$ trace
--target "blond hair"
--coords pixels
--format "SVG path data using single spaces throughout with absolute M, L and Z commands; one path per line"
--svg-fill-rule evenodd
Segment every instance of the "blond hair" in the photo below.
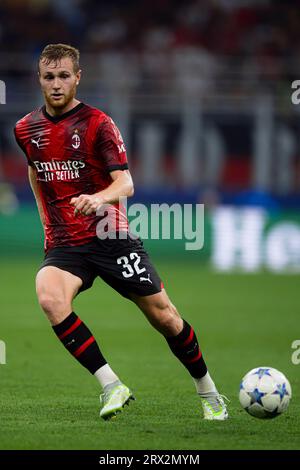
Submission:
M 65 58 L 69 58 L 72 60 L 75 74 L 79 71 L 79 62 L 80 54 L 79 50 L 74 47 L 70 45 L 58 43 L 59 44 L 50 44 L 45 47 L 42 52 L 39 58 L 39 63 L 44 61 L 47 66 L 51 62 L 55 62 L 56 64 L 61 61 L 61 59 Z

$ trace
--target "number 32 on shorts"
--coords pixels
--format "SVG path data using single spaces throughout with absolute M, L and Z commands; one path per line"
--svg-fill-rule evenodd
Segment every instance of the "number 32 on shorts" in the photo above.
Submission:
M 117 259 L 117 264 L 122 265 L 123 271 L 122 270 L 122 275 L 126 278 L 132 277 L 135 273 L 135 271 L 137 275 L 139 275 L 147 270 L 144 266 L 142 269 L 139 265 L 141 258 L 136 252 L 131 252 L 129 256 L 130 260 L 129 260 L 127 256 L 122 256 Z

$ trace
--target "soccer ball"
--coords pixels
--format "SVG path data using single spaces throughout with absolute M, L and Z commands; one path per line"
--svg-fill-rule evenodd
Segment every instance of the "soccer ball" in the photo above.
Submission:
M 239 400 L 243 408 L 251 415 L 257 418 L 265 419 L 268 418 L 274 418 L 278 416 L 286 410 L 292 395 L 291 387 L 289 382 L 282 372 L 270 367 L 258 367 L 248 372 L 241 381 L 239 395 Z

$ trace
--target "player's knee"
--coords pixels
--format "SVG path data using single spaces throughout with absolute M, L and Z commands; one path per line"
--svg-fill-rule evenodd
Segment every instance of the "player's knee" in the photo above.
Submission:
M 38 297 L 39 303 L 44 312 L 50 317 L 57 317 L 65 313 L 67 307 L 67 303 L 65 298 L 62 293 L 58 294 L 47 292 L 41 292 L 43 293 L 38 293 Z

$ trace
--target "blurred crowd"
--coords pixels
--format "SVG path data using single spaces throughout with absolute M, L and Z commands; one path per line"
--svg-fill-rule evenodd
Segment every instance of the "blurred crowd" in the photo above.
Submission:
M 263 78 L 271 86 L 279 80 L 286 80 L 299 69 L 298 60 L 300 49 L 300 16 L 299 1 L 292 0 L 131 0 L 2 0 L 0 4 L 0 52 L 27 52 L 31 54 L 38 54 L 45 44 L 56 41 L 71 43 L 81 48 L 83 52 L 99 53 L 116 51 L 162 53 L 182 52 L 186 53 L 197 52 L 199 67 L 212 69 L 221 65 L 225 55 L 227 71 L 232 66 L 242 74 L 256 78 L 259 84 Z
M 214 100 L 208 111 L 217 118 L 221 115 L 221 122 L 208 132 L 207 146 L 212 154 L 222 153 L 220 149 L 225 147 L 223 161 L 230 161 L 230 154 L 234 158 L 228 167 L 212 166 L 210 174 L 235 174 L 237 168 L 242 168 L 234 178 L 240 182 L 244 173 L 245 184 L 251 185 L 253 150 L 257 141 L 260 149 L 268 148 L 268 137 L 264 139 L 258 132 L 260 121 L 270 135 L 272 117 L 268 110 L 256 115 L 257 125 L 237 113 L 246 99 L 248 107 L 260 104 L 260 96 L 271 95 L 286 115 L 299 111 L 290 104 L 291 82 L 300 78 L 300 15 L 299 0 L 62 0 L 0 0 L 0 78 L 9 83 L 8 92 L 11 105 L 10 124 L 0 115 L 0 175 L 9 171 L 15 180 L 16 172 L 4 157 L 11 153 L 10 127 L 12 122 L 33 108 L 40 98 L 36 80 L 36 60 L 44 46 L 49 43 L 64 42 L 80 48 L 83 62 L 89 57 L 91 66 L 82 86 L 88 97 L 115 95 L 120 99 L 127 94 L 133 98 L 127 102 L 132 123 L 134 123 L 133 113 L 139 113 L 138 121 L 153 106 L 153 114 L 160 112 L 161 127 L 166 123 L 170 136 L 164 139 L 173 142 L 178 132 L 176 119 L 184 129 L 183 146 L 185 152 L 195 153 L 198 130 L 193 125 L 195 114 L 177 116 L 167 125 L 164 114 L 169 105 L 175 117 L 179 110 L 171 104 L 183 93 L 187 98 L 185 102 L 188 109 L 208 99 Z M 282 169 L 289 160 L 289 172 L 284 184 L 288 188 L 293 175 L 298 175 L 293 184 L 299 191 L 300 169 L 300 144 L 295 136 L 299 134 L 293 123 L 288 123 L 289 127 L 282 128 L 280 144 L 284 155 Z M 178 143 L 173 155 L 167 155 L 165 169 L 177 168 L 177 178 L 182 177 L 176 159 L 182 143 Z M 158 142 L 160 128 L 143 128 L 142 141 Z M 253 131 L 250 125 L 256 128 L 255 143 L 251 143 Z M 193 145 L 189 145 L 191 131 L 195 137 Z M 269 112 L 268 122 L 263 116 Z M 164 154 L 172 152 L 169 146 Z M 127 119 L 124 111 L 123 124 Z M 261 173 L 258 165 L 255 172 Z M 184 164 L 188 174 L 188 163 Z M 135 150 L 137 160 L 140 154 Z M 132 137 L 133 142 L 139 137 Z M 118 102 L 115 111 L 120 107 Z M 216 162 L 222 159 L 215 157 Z

